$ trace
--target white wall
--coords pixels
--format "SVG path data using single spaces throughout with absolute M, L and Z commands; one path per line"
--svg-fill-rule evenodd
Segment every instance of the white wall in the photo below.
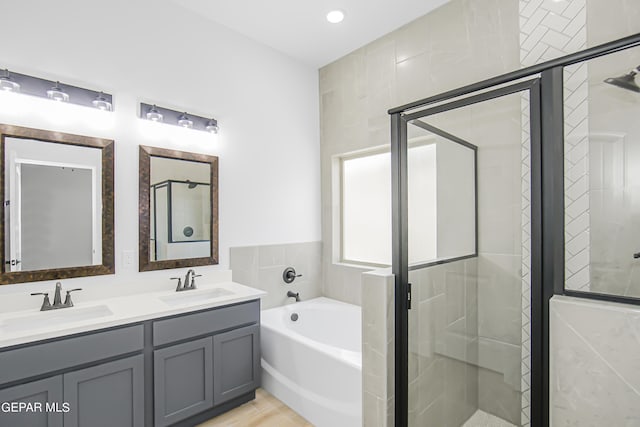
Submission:
M 168 2 L 114 0 L 109 2 L 73 0 L 62 3 L 25 0 L 13 4 L 4 16 L 0 37 L 4 40 L 0 67 L 114 94 L 116 111 L 104 121 L 100 112 L 42 101 L 37 109 L 0 101 L 0 122 L 115 139 L 115 172 L 116 276 L 64 280 L 85 287 L 84 298 L 92 294 L 89 284 L 128 285 L 145 282 L 170 287 L 168 278 L 175 274 L 168 271 L 137 273 L 137 253 L 131 265 L 123 265 L 123 251 L 138 251 L 138 144 L 219 155 L 220 266 L 198 268 L 206 276 L 228 267 L 229 246 L 320 240 L 318 84 L 317 71 L 273 50 Z M 218 137 L 170 126 L 158 127 L 136 119 L 140 100 L 217 118 L 222 129 Z M 0 292 L 26 294 L 36 288 L 51 287 L 51 282 L 38 285 L 2 286 Z M 51 17 L 61 17 L 62 25 Z

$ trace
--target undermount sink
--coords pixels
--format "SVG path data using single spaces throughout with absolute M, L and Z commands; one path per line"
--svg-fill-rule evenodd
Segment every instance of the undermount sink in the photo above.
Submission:
M 191 290 L 174 293 L 173 294 L 160 297 L 160 299 L 166 304 L 172 306 L 194 304 L 200 302 L 205 302 L 208 300 L 226 296 L 233 295 L 233 292 L 223 288 L 211 288 L 213 289 L 195 290 Z
M 36 329 L 44 326 L 48 327 L 55 326 L 109 316 L 113 314 L 111 310 L 105 305 L 100 305 L 89 307 L 73 307 L 61 309 L 40 312 L 33 314 L 5 319 L 0 322 L 0 330 L 4 333 L 10 333 L 23 331 L 31 329 Z

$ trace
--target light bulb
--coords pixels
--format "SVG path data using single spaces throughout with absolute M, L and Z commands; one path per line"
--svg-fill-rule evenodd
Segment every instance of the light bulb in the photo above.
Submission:
M 178 125 L 179 125 L 186 128 L 192 128 L 194 123 L 193 122 L 186 114 L 186 112 L 179 116 L 178 121 Z
M 47 90 L 47 96 L 51 99 L 60 102 L 66 102 L 69 100 L 69 96 L 60 86 L 59 82 L 56 82 L 56 83 L 51 89 Z
M 112 109 L 112 103 L 107 100 L 104 96 L 103 92 L 100 92 L 92 102 L 92 105 L 100 110 L 107 111 L 111 111 Z
M 157 109 L 155 105 L 153 105 L 151 109 L 148 111 L 146 115 L 147 119 L 156 122 L 162 122 L 163 120 L 163 116 Z
M 15 92 L 19 92 L 20 90 L 20 84 L 19 84 L 12 79 L 10 75 L 8 70 L 5 69 L 5 75 L 0 77 L 0 89 L 4 91 Z
M 207 123 L 205 127 L 206 130 L 211 133 L 216 134 L 218 133 L 219 129 L 217 122 L 215 119 L 210 119 Z

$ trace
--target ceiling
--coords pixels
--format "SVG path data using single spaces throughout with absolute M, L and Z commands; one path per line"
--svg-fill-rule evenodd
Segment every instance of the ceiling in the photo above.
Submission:
M 312 66 L 319 68 L 419 17 L 447 2 L 447 0 L 253 0 L 171 0 L 176 4 L 223 25 Z M 344 22 L 337 24 L 330 24 L 326 19 L 326 14 L 333 9 L 339 9 L 345 12 Z

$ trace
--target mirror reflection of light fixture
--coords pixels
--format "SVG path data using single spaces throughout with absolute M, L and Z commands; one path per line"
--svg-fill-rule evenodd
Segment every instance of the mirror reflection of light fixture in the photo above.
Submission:
M 56 101 L 61 102 L 67 102 L 69 99 L 69 94 L 66 92 L 64 90 L 60 85 L 59 81 L 57 81 L 53 87 L 46 92 L 48 97 L 49 98 Z
M 191 129 L 204 132 L 217 133 L 219 128 L 216 118 L 209 118 L 192 114 L 185 111 L 175 110 L 158 106 L 155 104 L 148 104 L 140 102 L 139 118 L 157 122 L 162 122 L 168 125 L 179 126 L 187 129 Z
M 0 89 L 4 91 L 16 92 L 20 92 L 20 84 L 13 80 L 10 75 L 8 69 L 4 69 L 4 75 L 0 77 Z
M 103 92 L 100 92 L 92 102 L 92 105 L 97 108 L 104 111 L 110 111 L 112 110 L 112 106 L 111 102 L 108 101 Z
M 219 130 L 218 123 L 217 125 L 217 120 L 213 119 L 210 119 L 206 124 L 205 129 L 209 132 L 215 134 L 217 134 Z
M 146 114 L 146 118 L 149 120 L 156 122 L 162 122 L 163 120 L 163 116 L 158 110 L 155 104 L 148 110 Z
M 640 66 L 639 66 L 632 70 L 628 73 L 618 77 L 610 78 L 605 79 L 604 82 L 621 88 L 635 92 L 640 93 L 640 85 L 639 87 L 635 80 L 636 75 L 640 72 Z
M 178 117 L 178 125 L 179 125 L 186 128 L 192 128 L 194 123 L 187 115 L 185 111 L 183 114 Z

